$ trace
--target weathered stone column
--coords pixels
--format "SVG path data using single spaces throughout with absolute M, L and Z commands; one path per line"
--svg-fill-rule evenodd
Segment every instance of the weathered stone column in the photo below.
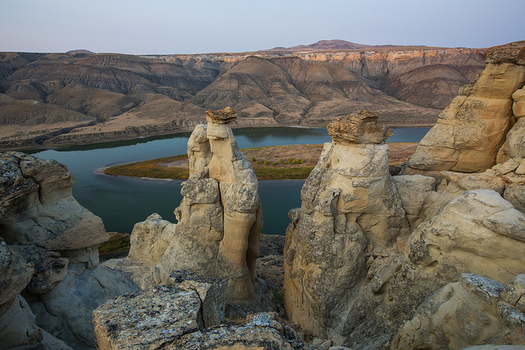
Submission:
M 325 145 L 318 164 L 306 181 L 301 191 L 302 205 L 300 209 L 294 209 L 289 213 L 293 223 L 287 229 L 284 256 L 285 279 L 284 284 L 284 296 L 285 308 L 289 318 L 311 332 L 320 336 L 326 335 L 327 329 L 338 323 L 337 319 L 344 316 L 339 304 L 358 292 L 359 283 L 366 277 L 365 259 L 364 255 L 366 246 L 384 249 L 394 246 L 398 236 L 408 233 L 408 225 L 398 194 L 388 170 L 387 146 L 383 143 L 393 133 L 390 129 L 383 127 L 372 113 L 363 111 L 343 119 L 338 119 L 328 125 L 328 131 L 334 141 Z
M 254 282 L 256 281 L 255 264 L 258 254 L 259 237 L 262 227 L 262 213 L 258 189 L 258 183 L 254 170 L 238 148 L 229 123 L 238 117 L 230 107 L 217 111 L 206 111 L 208 126 L 198 125 L 190 137 L 188 147 L 190 179 L 183 183 L 181 192 L 184 197 L 180 205 L 175 211 L 178 221 L 175 236 L 158 265 L 163 280 L 173 270 L 185 269 L 210 277 L 228 277 L 227 297 L 229 302 L 241 303 L 255 301 Z

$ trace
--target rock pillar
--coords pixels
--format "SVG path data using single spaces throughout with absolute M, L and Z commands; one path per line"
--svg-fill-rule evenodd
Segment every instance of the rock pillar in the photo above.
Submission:
M 227 296 L 229 302 L 255 302 L 254 282 L 256 282 L 255 263 L 258 256 L 258 247 L 259 237 L 262 227 L 262 213 L 258 189 L 258 183 L 254 170 L 239 150 L 231 129 L 228 124 L 238 117 L 230 107 L 217 111 L 206 111 L 208 126 L 198 125 L 190 137 L 188 147 L 190 177 L 182 186 L 183 200 L 175 212 L 178 220 L 175 237 L 159 262 L 158 266 L 164 277 L 172 270 L 186 269 L 210 277 L 228 276 Z
M 399 236 L 408 233 L 408 223 L 393 181 L 388 171 L 387 145 L 383 143 L 392 134 L 391 130 L 381 125 L 374 114 L 363 111 L 343 119 L 338 119 L 328 125 L 328 131 L 334 141 L 325 145 L 318 164 L 306 181 L 301 191 L 302 205 L 300 209 L 293 209 L 288 216 L 293 220 L 286 233 L 286 244 L 284 254 L 284 266 L 285 270 L 284 293 L 285 308 L 290 319 L 315 334 L 322 336 L 342 315 L 341 302 L 357 291 L 360 281 L 366 276 L 365 251 L 367 247 L 382 249 L 393 247 Z

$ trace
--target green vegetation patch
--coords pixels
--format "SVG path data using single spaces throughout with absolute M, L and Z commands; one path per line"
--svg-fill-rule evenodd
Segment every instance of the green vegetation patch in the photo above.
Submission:
M 178 155 L 180 156 L 175 156 L 155 159 L 151 160 L 132 163 L 108 167 L 103 171 L 109 175 L 156 178 L 161 179 L 187 179 L 188 177 L 189 171 L 187 166 L 168 166 L 168 164 L 178 161 L 187 161 L 187 155 Z
M 130 249 L 130 235 L 125 234 L 127 235 L 121 235 L 118 237 L 112 237 L 109 241 L 102 243 L 99 247 L 99 253 L 103 254 L 106 253 L 112 253 L 121 251 L 125 251 Z
M 314 166 L 296 167 L 276 167 L 270 166 L 268 167 L 262 167 L 254 169 L 258 179 L 265 180 L 290 179 L 306 179 L 309 175 L 312 170 L 313 170 Z

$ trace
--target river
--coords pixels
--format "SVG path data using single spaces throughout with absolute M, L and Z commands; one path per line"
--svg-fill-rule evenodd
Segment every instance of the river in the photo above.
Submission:
M 156 181 L 94 174 L 94 170 L 107 166 L 181 154 L 185 154 L 189 132 L 166 137 L 142 139 L 93 145 L 79 146 L 54 150 L 46 150 L 33 153 L 34 156 L 46 159 L 54 159 L 68 167 L 77 181 L 73 189 L 73 194 L 79 203 L 103 219 L 107 231 L 131 233 L 134 224 L 144 220 L 152 213 L 158 213 L 166 220 L 176 222 L 173 210 L 179 205 L 182 198 L 180 194 L 180 185 L 182 181 Z M 258 182 L 262 204 L 264 222 L 263 233 L 283 235 L 289 222 L 287 215 L 289 210 L 300 206 L 300 190 L 305 180 L 271 180 Z M 283 127 L 259 128 L 235 129 L 234 134 L 240 148 L 245 148 L 280 145 L 307 144 L 318 144 L 331 141 L 326 129 Z M 388 143 L 403 142 L 419 142 L 430 128 L 393 128 L 395 134 L 389 138 Z

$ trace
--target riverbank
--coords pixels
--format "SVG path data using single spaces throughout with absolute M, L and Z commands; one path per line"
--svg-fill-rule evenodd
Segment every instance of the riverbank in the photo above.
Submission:
M 323 144 L 315 144 L 311 145 L 296 145 L 274 146 L 242 149 L 241 151 L 251 164 L 259 180 L 296 179 L 305 179 L 316 165 L 322 150 Z M 170 157 L 166 157 L 114 166 L 96 170 L 95 174 L 102 174 L 157 179 L 188 179 L 188 155 L 178 155 Z M 414 143 L 390 143 L 388 153 L 390 166 L 406 162 L 409 156 L 413 154 L 418 144 Z
M 51 131 L 48 134 L 25 138 L 21 136 L 17 137 L 8 137 L 2 134 L 7 133 L 18 128 L 14 126 L 3 126 L 0 135 L 0 151 L 20 151 L 32 153 L 43 150 L 50 149 L 65 149 L 79 147 L 94 147 L 99 146 L 104 147 L 116 143 L 122 142 L 131 144 L 137 141 L 152 140 L 157 139 L 174 137 L 183 134 L 190 134 L 194 129 L 195 125 L 184 127 L 168 128 L 154 131 L 148 130 L 146 131 L 136 128 L 125 131 L 107 131 L 87 134 L 71 132 L 75 127 L 68 131 L 68 137 L 53 141 L 51 136 L 61 135 L 62 129 Z M 265 124 L 260 125 L 232 126 L 233 131 L 240 130 L 258 128 L 300 128 L 307 129 L 316 128 L 325 129 L 327 124 L 298 125 L 276 124 L 269 125 Z M 384 122 L 383 125 L 393 128 L 424 128 L 431 127 L 435 124 L 434 120 L 429 120 L 423 118 L 412 123 L 401 122 Z M 36 129 L 33 133 L 37 133 Z

